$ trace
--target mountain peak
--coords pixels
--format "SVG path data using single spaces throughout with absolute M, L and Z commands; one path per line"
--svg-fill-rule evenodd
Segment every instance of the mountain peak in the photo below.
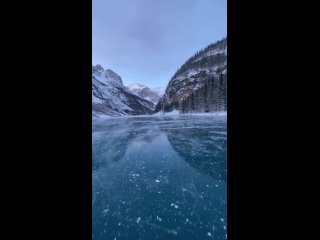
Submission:
M 121 83 L 122 86 L 123 84 L 122 80 L 120 76 L 110 69 L 108 69 L 104 72 L 106 72 L 105 75 L 107 78 L 111 78 L 116 80 Z
M 156 92 L 152 90 L 148 87 L 142 84 L 136 83 L 129 85 L 129 90 L 138 96 L 142 98 L 152 102 L 152 103 L 156 104 L 160 98 L 160 97 Z
M 93 116 L 103 115 L 118 116 L 124 115 L 151 114 L 155 106 L 155 104 L 150 101 L 143 99 L 131 92 L 128 88 L 123 85 L 122 80 L 120 76 L 110 69 L 105 70 L 99 65 L 97 66 L 92 66 L 92 102 Z
M 104 68 L 99 64 L 98 64 L 94 66 L 94 68 L 100 71 L 104 71 Z
M 146 86 L 138 83 L 134 83 L 130 85 L 129 88 L 132 89 L 142 90 L 144 88 L 148 88 Z

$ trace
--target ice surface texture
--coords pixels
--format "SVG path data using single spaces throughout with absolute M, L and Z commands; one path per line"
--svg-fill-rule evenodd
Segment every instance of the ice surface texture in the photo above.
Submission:
M 178 115 L 176 116 L 158 116 L 104 119 L 93 123 L 93 170 L 92 174 L 93 182 L 92 202 L 93 218 L 93 240 L 112 239 L 139 239 L 143 240 L 156 239 L 179 239 L 183 240 L 200 239 L 226 239 L 227 227 L 226 205 L 227 199 L 226 187 L 227 183 L 226 141 L 227 137 L 226 116 L 196 116 Z

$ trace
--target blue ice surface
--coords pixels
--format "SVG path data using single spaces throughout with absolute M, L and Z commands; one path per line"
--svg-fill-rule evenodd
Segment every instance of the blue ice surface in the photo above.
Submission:
M 93 182 L 92 201 L 92 234 L 93 240 L 115 240 L 126 239 L 130 240 L 175 239 L 187 240 L 196 239 L 227 239 L 227 161 L 226 157 L 227 127 L 226 116 L 217 116 L 213 115 L 205 116 L 179 115 L 175 116 L 155 116 L 145 117 L 111 118 L 93 122 L 92 136 L 93 148 L 92 178 Z

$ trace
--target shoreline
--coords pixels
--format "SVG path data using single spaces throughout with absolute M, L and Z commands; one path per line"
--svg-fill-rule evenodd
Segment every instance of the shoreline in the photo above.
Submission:
M 93 116 L 92 119 L 93 122 L 96 121 L 107 119 L 119 119 L 126 118 L 124 119 L 131 118 L 142 118 L 170 116 L 206 116 L 206 117 L 210 116 L 214 117 L 215 116 L 227 116 L 227 111 L 221 112 L 200 113 L 181 113 L 177 111 L 174 111 L 170 112 L 166 112 L 168 113 L 160 112 L 150 115 L 127 115 L 115 116 L 103 115 Z

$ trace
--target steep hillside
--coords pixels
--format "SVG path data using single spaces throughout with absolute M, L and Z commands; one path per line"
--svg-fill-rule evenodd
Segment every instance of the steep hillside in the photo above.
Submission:
M 162 111 L 169 112 L 176 110 L 184 113 L 189 112 L 203 112 L 226 111 L 227 105 L 227 40 L 226 38 L 209 45 L 209 46 L 197 53 L 178 69 L 169 82 L 164 94 L 156 106 L 156 112 Z
M 151 114 L 154 108 L 154 104 L 134 94 L 126 87 L 123 84 L 121 77 L 110 69 L 106 70 L 105 71 L 101 65 L 92 66 L 92 112 L 93 116 L 104 115 L 114 116 L 129 115 L 138 115 Z

